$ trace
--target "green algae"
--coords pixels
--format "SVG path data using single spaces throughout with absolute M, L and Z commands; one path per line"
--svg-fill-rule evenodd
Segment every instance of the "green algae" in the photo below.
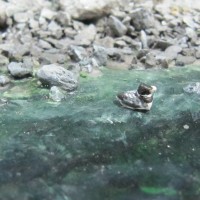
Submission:
M 177 191 L 172 188 L 167 188 L 151 187 L 147 187 L 143 186 L 142 188 L 141 186 L 141 191 L 147 194 L 156 195 L 163 194 L 167 196 L 173 196 L 177 194 Z

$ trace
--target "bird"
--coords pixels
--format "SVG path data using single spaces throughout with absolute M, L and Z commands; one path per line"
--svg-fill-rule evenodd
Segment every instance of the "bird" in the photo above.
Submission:
M 151 86 L 144 83 L 141 83 L 138 87 L 138 89 L 124 92 L 118 93 L 116 97 L 118 101 L 123 107 L 134 110 L 148 111 L 151 109 L 153 101 L 153 95 L 157 88 L 156 86 Z

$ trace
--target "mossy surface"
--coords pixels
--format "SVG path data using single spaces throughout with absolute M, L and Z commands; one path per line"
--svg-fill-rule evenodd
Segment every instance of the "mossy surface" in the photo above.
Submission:
M 82 199 L 93 200 L 127 200 L 131 199 L 150 200 L 158 199 L 179 200 L 198 199 L 200 192 L 200 137 L 199 133 L 200 127 L 200 111 L 199 102 L 200 96 L 196 94 L 186 94 L 182 88 L 192 82 L 198 82 L 200 75 L 200 67 L 191 66 L 186 68 L 175 68 L 167 70 L 129 71 L 115 71 L 104 69 L 103 76 L 96 78 L 89 77 L 80 79 L 80 84 L 77 91 L 67 95 L 65 100 L 60 103 L 52 104 L 48 97 L 48 89 L 43 89 L 38 86 L 35 80 L 20 81 L 6 92 L 1 94 L 1 98 L 8 98 L 8 103 L 1 106 L 0 121 L 1 128 L 0 133 L 0 184 L 0 199 L 12 199 L 13 193 L 16 200 L 24 200 L 28 197 L 35 199 L 78 200 Z M 157 86 L 158 90 L 155 94 L 152 110 L 146 113 L 136 112 L 119 107 L 114 101 L 117 93 L 121 91 L 136 89 L 140 81 Z

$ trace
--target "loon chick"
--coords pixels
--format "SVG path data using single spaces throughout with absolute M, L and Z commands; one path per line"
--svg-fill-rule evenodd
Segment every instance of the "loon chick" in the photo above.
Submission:
M 158 89 L 154 86 L 150 86 L 146 84 L 142 83 L 141 83 L 138 88 L 136 92 L 136 90 L 128 91 L 121 93 L 117 94 L 117 99 L 122 106 L 133 110 L 139 110 L 148 111 L 151 109 L 153 101 L 153 96 L 154 92 Z

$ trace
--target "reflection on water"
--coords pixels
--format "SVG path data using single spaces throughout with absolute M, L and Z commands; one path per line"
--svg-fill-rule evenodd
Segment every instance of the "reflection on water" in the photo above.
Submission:
M 67 96 L 66 100 L 59 104 L 51 102 L 47 97 L 48 90 L 38 88 L 35 83 L 24 84 L 19 81 L 18 85 L 1 95 L 9 102 L 1 107 L 0 122 L 1 127 L 0 136 L 0 199 L 27 200 L 31 199 L 78 200 L 82 199 L 93 200 L 111 199 L 120 200 L 159 200 L 197 199 L 200 195 L 200 137 L 199 133 L 200 125 L 200 109 L 199 105 L 200 95 L 185 93 L 182 89 L 190 83 L 199 81 L 200 71 L 197 66 L 163 71 L 113 71 L 103 70 L 104 74 L 101 78 L 95 79 L 90 78 L 82 79 L 79 89 L 72 95 Z M 151 111 L 146 113 L 136 112 L 122 108 L 113 103 L 117 92 L 136 88 L 141 81 L 157 86 L 158 90 L 155 96 L 154 104 Z M 17 95 L 20 91 L 19 85 L 23 85 L 23 93 Z

